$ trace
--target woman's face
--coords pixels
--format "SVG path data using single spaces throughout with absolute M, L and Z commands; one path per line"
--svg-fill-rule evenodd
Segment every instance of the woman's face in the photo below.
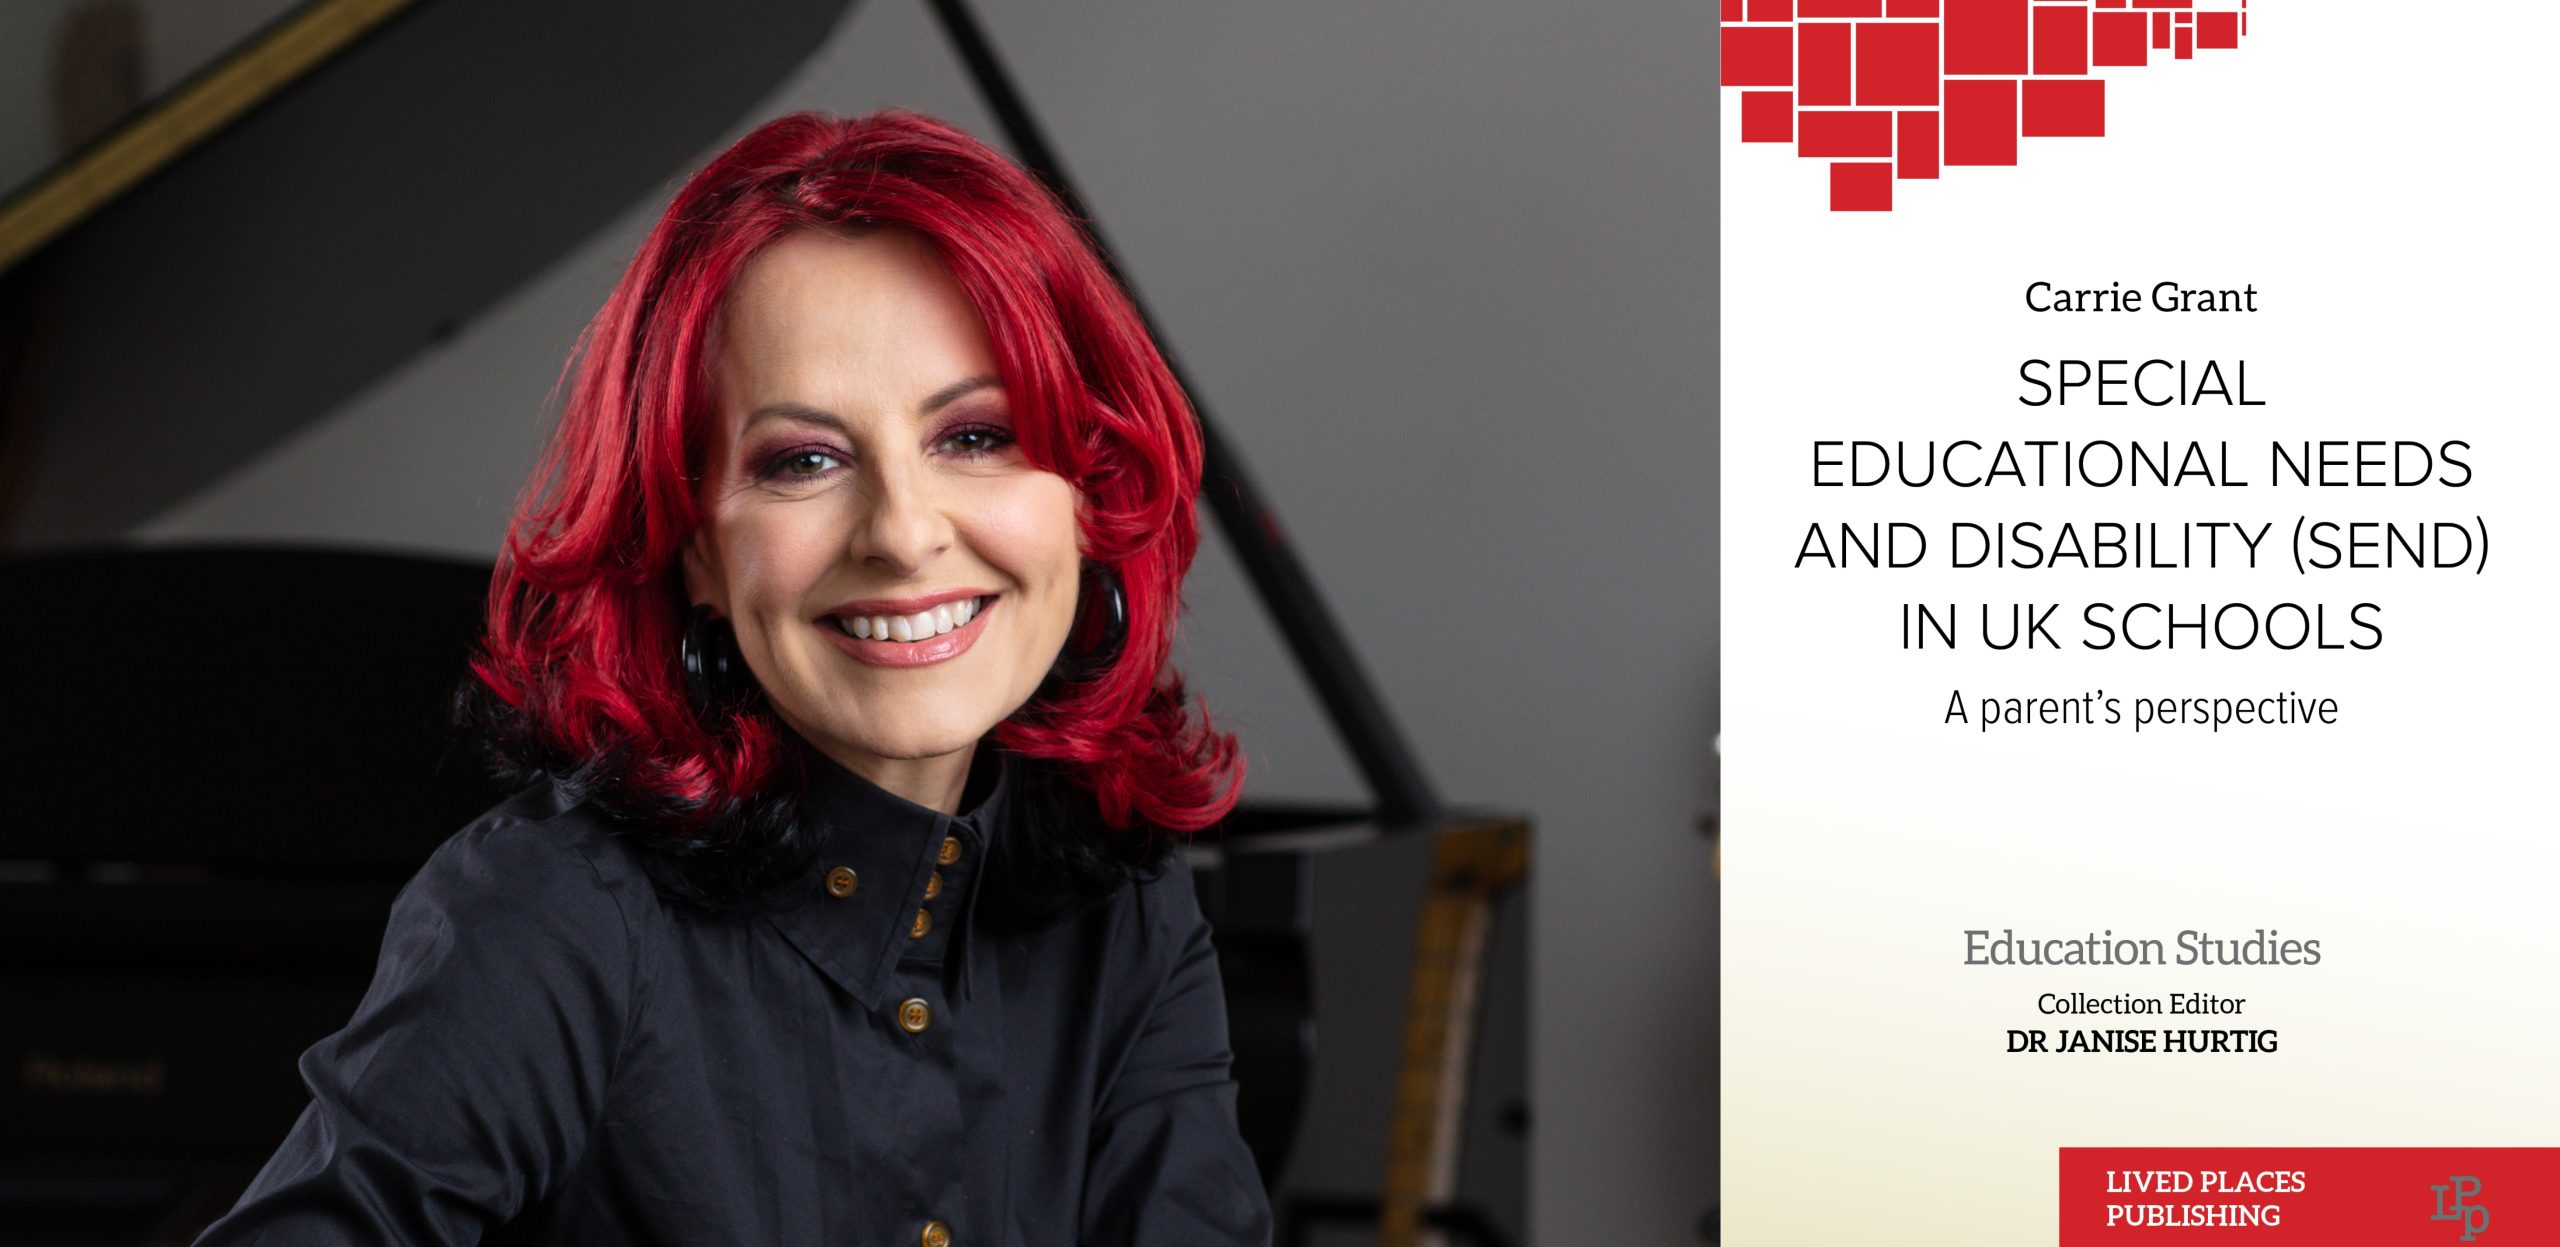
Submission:
M 702 488 L 707 517 L 683 555 L 688 594 L 732 621 L 741 653 L 781 719 L 829 757 L 882 786 L 907 793 L 906 778 L 950 772 L 982 735 L 1028 700 L 1060 652 L 1074 618 L 1080 566 L 1076 490 L 1063 478 L 1029 465 L 1014 441 L 1009 407 L 977 310 L 929 244 L 912 232 L 882 228 L 851 237 L 805 230 L 775 241 L 750 261 L 731 287 L 711 349 L 715 416 Z

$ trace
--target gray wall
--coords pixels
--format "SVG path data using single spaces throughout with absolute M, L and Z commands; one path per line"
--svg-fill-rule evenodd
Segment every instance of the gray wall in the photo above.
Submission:
M 1714 7 L 1696 0 L 1276 5 L 982 0 L 981 11 L 1211 408 L 1261 481 L 1439 784 L 1454 800 L 1532 810 L 1539 834 L 1531 895 L 1532 1241 L 1691 1242 L 1716 1178 L 1716 896 L 1698 815 L 1712 808 L 1716 687 Z M 281 538 L 489 555 L 549 417 L 546 399 L 570 344 L 661 204 L 642 201 L 500 306 L 343 409 L 142 528 L 144 539 Z M 1360 789 L 1223 550 L 1212 542 L 1192 583 L 1184 663 L 1222 723 L 1244 734 L 1259 796 L 1353 798 Z M 740 130 L 787 108 L 913 107 L 993 131 L 914 0 L 869 0 Z

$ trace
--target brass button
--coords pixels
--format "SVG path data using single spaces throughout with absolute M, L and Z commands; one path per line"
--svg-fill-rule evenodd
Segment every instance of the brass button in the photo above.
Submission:
M 910 1034 L 920 1034 L 930 1026 L 932 1019 L 931 1007 L 927 1001 L 918 996 L 901 1002 L 896 1016 L 898 1025 Z
M 962 854 L 962 843 L 956 835 L 946 835 L 940 846 L 937 856 L 938 865 L 948 866 L 957 862 Z
M 928 933 L 932 925 L 932 916 L 928 910 L 919 909 L 912 924 L 910 932 L 911 938 L 921 938 Z
M 858 885 L 858 873 L 851 868 L 839 865 L 831 869 L 827 874 L 825 880 L 825 887 L 830 896 L 841 899 L 854 893 Z
M 923 895 L 925 899 L 929 901 L 938 897 L 943 889 L 943 880 L 940 872 L 936 871 L 930 875 Z
M 930 1221 L 924 1226 L 920 1236 L 920 1247 L 950 1247 L 952 1236 L 948 1226 L 944 1223 L 937 1221 Z

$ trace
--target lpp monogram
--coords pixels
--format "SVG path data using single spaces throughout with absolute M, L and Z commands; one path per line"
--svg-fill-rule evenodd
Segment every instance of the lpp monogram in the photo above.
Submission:
M 2484 1185 L 2477 1176 L 2451 1176 L 2446 1185 L 2431 1185 L 2436 1197 L 2436 1210 L 2428 1219 L 2432 1221 L 2450 1221 L 2462 1224 L 2464 1231 L 2459 1241 L 2471 1242 L 2487 1229 L 2490 1223 L 2490 1215 L 2485 1205 L 2468 1202 L 2472 1196 L 2479 1195 Z M 2446 1204 L 2449 1190 L 2453 1194 L 2450 1207 Z

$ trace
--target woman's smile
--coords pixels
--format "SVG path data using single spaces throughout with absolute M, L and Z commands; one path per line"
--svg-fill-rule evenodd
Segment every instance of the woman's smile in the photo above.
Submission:
M 982 632 L 998 595 L 966 589 L 901 600 L 869 600 L 847 604 L 817 621 L 837 647 L 860 663 L 885 667 L 918 667 L 946 661 L 966 652 Z

